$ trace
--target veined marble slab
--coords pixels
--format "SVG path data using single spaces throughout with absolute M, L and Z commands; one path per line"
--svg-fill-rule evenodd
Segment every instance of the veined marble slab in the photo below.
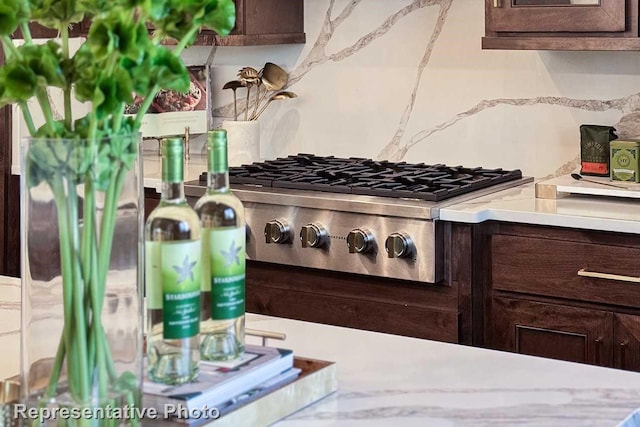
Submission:
M 260 329 L 286 333 L 287 340 L 277 345 L 292 348 L 299 355 L 337 362 L 339 389 L 337 393 L 275 424 L 279 427 L 366 427 L 408 426 L 413 427 L 467 426 L 471 427 L 520 426 L 528 427 L 615 426 L 640 405 L 640 374 L 496 351 L 297 321 L 249 315 L 246 323 L 250 325 L 258 321 Z
M 545 225 L 630 233 L 640 233 L 640 201 L 636 199 L 627 199 L 589 195 L 581 195 L 577 194 L 557 199 L 539 199 L 535 197 L 535 183 L 530 183 L 522 186 L 494 193 L 489 195 L 440 209 L 440 220 L 469 223 L 477 223 L 489 220 L 495 220 L 540 225 Z
M 271 341 L 270 345 L 293 349 L 297 356 L 337 362 L 339 391 L 277 423 L 276 427 L 382 427 L 395 426 L 410 427 L 471 426 L 475 427 L 514 426 L 524 427 L 615 426 L 640 406 L 640 374 L 636 373 L 431 341 L 311 323 L 248 314 L 247 327 L 287 334 L 286 342 Z M 18 373 L 19 333 L 16 329 L 0 339 L 0 344 L 5 351 L 0 359 L 0 371 L 5 378 Z M 0 313 L 16 313 L 16 292 L 19 288 L 19 280 L 0 277 L 0 304 Z M 248 337 L 249 342 L 259 342 L 257 337 Z

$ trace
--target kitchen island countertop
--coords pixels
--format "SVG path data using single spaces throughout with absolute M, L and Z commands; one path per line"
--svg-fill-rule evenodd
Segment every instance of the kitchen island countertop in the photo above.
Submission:
M 540 199 L 535 197 L 535 183 L 530 183 L 449 206 L 441 209 L 439 219 L 449 221 L 467 223 L 478 223 L 491 220 L 529 224 L 556 226 L 582 229 L 632 233 L 640 234 L 640 200 L 598 196 L 572 195 L 557 199 Z
M 640 374 L 610 369 L 398 336 L 249 314 L 246 323 L 251 328 L 285 333 L 287 338 L 284 344 L 273 340 L 270 344 L 292 349 L 299 356 L 337 362 L 339 391 L 275 424 L 280 427 L 377 426 L 509 426 L 564 427 L 615 426 L 640 405 Z M 1 319 L 0 346 L 17 350 L 5 353 L 0 363 L 0 372 L 4 378 L 17 373 L 19 352 L 19 280 L 0 277 L 0 315 Z

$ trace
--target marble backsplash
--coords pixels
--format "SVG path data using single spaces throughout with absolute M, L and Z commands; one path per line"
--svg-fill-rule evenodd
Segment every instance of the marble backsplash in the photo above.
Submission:
M 636 52 L 570 52 L 481 50 L 481 38 L 484 33 L 483 0 L 304 0 L 306 44 L 248 47 L 192 47 L 184 53 L 187 65 L 210 64 L 212 68 L 213 126 L 233 116 L 233 91 L 221 89 L 224 83 L 235 78 L 240 67 L 251 66 L 259 69 L 268 61 L 278 64 L 290 73 L 289 90 L 296 92 L 299 98 L 273 102 L 260 118 L 260 157 L 266 159 L 302 152 L 323 155 L 367 157 L 400 161 L 521 169 L 526 175 L 542 178 L 564 174 L 579 167 L 579 125 L 586 124 L 614 125 L 621 137 L 640 137 L 640 54 Z M 27 130 L 18 118 L 14 123 L 12 171 L 19 173 L 19 139 Z M 192 151 L 203 151 L 204 139 L 197 136 L 192 142 Z M 238 89 L 238 103 L 244 105 L 245 90 Z M 158 145 L 150 142 L 144 148 L 154 151 Z
M 301 152 L 341 156 L 356 156 L 405 161 L 523 169 L 525 174 L 539 178 L 567 173 L 579 166 L 579 126 L 584 123 L 614 125 L 623 137 L 640 136 L 640 55 L 635 52 L 586 52 L 494 51 L 481 49 L 484 21 L 483 0 L 307 0 L 304 5 L 307 43 L 303 45 L 244 47 L 192 48 L 184 58 L 192 64 L 209 58 L 213 67 L 214 116 L 218 119 L 233 117 L 232 92 L 220 89 L 243 66 L 261 67 L 267 61 L 276 63 L 290 72 L 289 89 L 299 95 L 297 99 L 274 102 L 261 117 L 261 158 L 270 158 Z M 243 90 L 238 90 L 239 101 L 245 96 Z

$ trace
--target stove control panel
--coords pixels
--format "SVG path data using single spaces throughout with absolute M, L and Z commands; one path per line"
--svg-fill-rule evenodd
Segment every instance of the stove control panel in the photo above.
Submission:
M 346 239 L 349 253 L 367 253 L 373 251 L 375 244 L 375 239 L 373 235 L 370 230 L 361 228 L 357 228 L 349 232 Z
M 285 244 L 290 242 L 291 238 L 291 227 L 287 220 L 281 219 L 275 219 L 267 222 L 264 229 L 265 243 L 269 244 L 273 243 L 278 244 Z
M 410 236 L 403 232 L 394 232 L 388 236 L 385 242 L 385 248 L 389 258 L 411 258 L 415 256 L 415 246 Z
M 328 238 L 328 233 L 326 229 L 321 224 L 315 223 L 309 223 L 301 228 L 300 235 L 300 239 L 302 247 L 305 248 L 309 247 L 314 248 L 321 248 L 326 246 Z
M 437 221 L 419 218 L 398 217 L 288 205 L 280 205 L 248 201 L 243 201 L 248 229 L 250 233 L 247 243 L 247 259 L 270 263 L 301 267 L 427 283 L 439 283 L 444 279 L 443 259 L 444 247 L 443 230 Z

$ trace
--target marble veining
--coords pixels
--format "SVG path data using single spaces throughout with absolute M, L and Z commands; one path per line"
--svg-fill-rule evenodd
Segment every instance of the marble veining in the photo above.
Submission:
M 407 0 L 384 4 L 386 17 L 374 11 L 379 1 L 305 0 L 307 43 L 304 47 L 274 48 L 265 47 L 255 51 L 256 63 L 274 53 L 290 73 L 289 89 L 299 93 L 300 101 L 281 103 L 266 114 L 260 140 L 267 146 L 266 157 L 286 155 L 296 152 L 315 152 L 319 154 L 354 155 L 393 160 L 456 163 L 523 169 L 525 174 L 541 179 L 565 174 L 579 167 L 579 125 L 585 123 L 615 125 L 621 138 L 640 136 L 640 95 L 634 73 L 638 61 L 622 53 L 583 52 L 481 51 L 480 40 L 484 31 L 482 2 L 463 0 Z M 211 64 L 235 70 L 231 65 L 240 51 L 222 47 L 218 50 Z M 227 93 L 216 97 L 215 117 L 230 117 L 233 108 Z M 339 103 L 324 94 L 328 90 L 339 95 Z M 390 53 L 395 45 L 402 55 Z M 359 96 L 366 96 L 366 109 L 360 100 Z M 335 121 L 335 126 L 322 126 Z
M 277 427 L 380 426 L 503 426 L 546 427 L 591 426 L 615 426 L 640 405 L 640 388 L 632 384 L 640 380 L 639 374 L 454 345 L 274 318 L 260 321 L 260 328 L 288 333 L 287 341 L 281 346 L 288 346 L 301 355 L 330 359 L 337 362 L 339 386 L 338 392 L 276 423 Z M 248 318 L 249 325 L 257 318 L 253 315 Z
M 484 32 L 483 4 L 476 0 L 304 0 L 306 45 L 264 46 L 250 48 L 218 47 L 196 47 L 184 53 L 188 64 L 210 64 L 213 68 L 213 118 L 218 120 L 232 117 L 233 105 L 231 92 L 220 90 L 224 82 L 235 78 L 238 68 L 249 65 L 259 68 L 267 61 L 276 62 L 290 72 L 288 89 L 298 93 L 299 99 L 273 104 L 261 118 L 261 158 L 271 158 L 301 152 L 314 152 L 321 155 L 358 156 L 399 161 L 458 164 L 522 169 L 525 175 L 543 178 L 559 176 L 579 168 L 579 125 L 585 123 L 614 125 L 623 139 L 640 136 L 639 59 L 624 52 L 578 52 L 482 51 L 480 40 Z M 19 139 L 26 131 L 24 125 L 15 122 L 12 172 L 18 173 Z M 244 107 L 243 93 L 238 90 L 238 105 Z M 79 112 L 83 106 L 74 104 L 74 109 Z
M 620 414 L 636 406 L 640 396 L 640 392 L 632 393 L 611 389 L 580 390 L 570 389 L 555 389 L 533 390 L 503 389 L 455 390 L 427 389 L 423 390 L 384 390 L 367 393 L 353 393 L 339 391 L 337 395 L 291 416 L 282 422 L 282 426 L 305 425 L 313 426 L 315 421 L 347 422 L 360 422 L 346 425 L 372 425 L 369 423 L 400 422 L 403 426 L 418 422 L 428 422 L 429 426 L 450 425 L 476 427 L 510 426 L 541 427 L 578 426 L 614 426 L 621 421 Z M 340 401 L 338 411 L 331 406 Z
M 298 356 L 336 362 L 339 391 L 273 424 L 277 427 L 387 427 L 391 425 L 430 427 L 459 426 L 465 427 L 514 426 L 526 427 L 615 426 L 640 406 L 640 374 L 616 370 L 418 339 L 264 316 L 247 314 L 247 327 L 287 334 L 286 342 L 272 341 L 270 345 L 293 349 Z M 15 375 L 19 368 L 19 325 L 14 325 L 10 334 L 0 334 L 0 346 L 16 350 L 5 352 L 0 362 L 0 374 L 4 378 Z M 11 288 L 1 285 L 9 279 L 0 277 L 0 302 L 13 301 L 13 296 L 7 297 L 3 291 Z M 257 337 L 248 337 L 248 342 L 256 342 Z M 0 317 L 8 313 L 0 308 Z

